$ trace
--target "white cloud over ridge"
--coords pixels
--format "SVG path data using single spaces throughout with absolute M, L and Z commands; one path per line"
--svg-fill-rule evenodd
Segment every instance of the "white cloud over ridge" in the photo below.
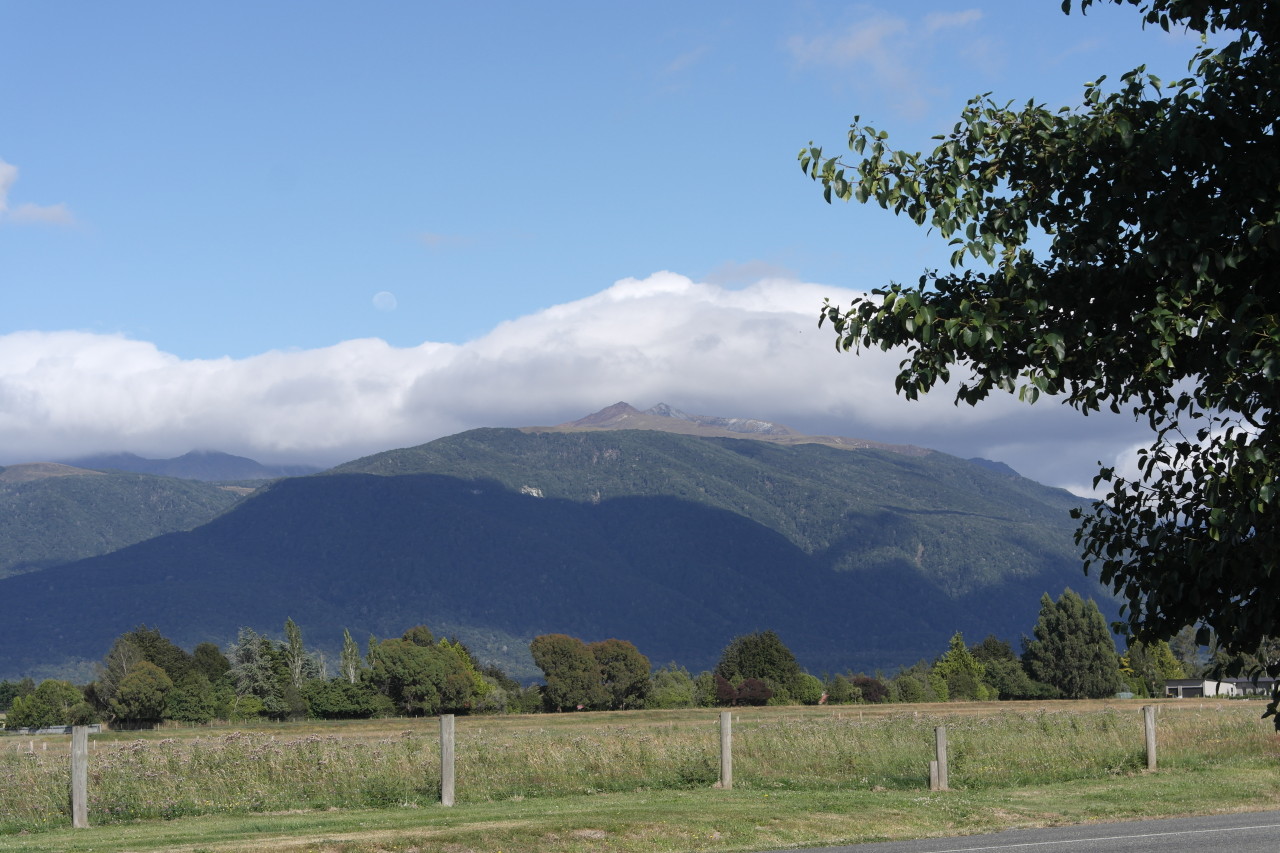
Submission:
M 644 409 L 661 401 L 698 414 L 764 418 L 810 432 L 919 444 L 963 455 L 999 458 L 1027 475 L 1052 484 L 1088 483 L 1098 459 L 1109 459 L 1140 436 L 1126 419 L 1081 416 L 1048 400 L 1031 407 L 1001 396 L 972 409 L 955 407 L 946 388 L 912 404 L 892 393 L 900 353 L 838 354 L 830 330 L 816 328 L 823 298 L 847 303 L 852 291 L 782 279 L 767 279 L 733 290 L 662 271 L 642 280 L 625 279 L 592 296 L 503 323 L 466 345 L 429 343 L 400 349 L 377 339 L 351 340 L 317 350 L 266 353 L 248 358 L 183 360 L 144 341 L 86 332 L 17 332 L 0 336 L 0 464 L 65 459 L 96 452 L 127 451 L 156 458 L 197 449 L 216 449 L 268 461 L 330 464 L 476 427 L 553 424 L 577 418 L 623 399 Z

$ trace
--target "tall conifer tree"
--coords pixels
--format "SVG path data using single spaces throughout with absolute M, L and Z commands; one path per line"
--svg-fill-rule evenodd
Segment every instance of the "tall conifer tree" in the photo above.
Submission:
M 339 664 L 341 676 L 353 685 L 358 682 L 360 673 L 363 668 L 359 648 L 348 630 L 344 628 L 343 643 Z
M 1093 600 L 1086 601 L 1068 587 L 1055 603 L 1046 593 L 1042 598 L 1040 616 L 1034 630 L 1034 639 L 1027 644 L 1024 661 L 1034 679 L 1058 688 L 1065 698 L 1101 698 L 1118 692 L 1123 685 L 1113 639 L 1104 618 Z

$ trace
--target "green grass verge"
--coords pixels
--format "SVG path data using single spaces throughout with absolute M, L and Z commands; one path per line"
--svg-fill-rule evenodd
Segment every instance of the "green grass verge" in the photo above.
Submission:
M 1067 782 L 1025 789 L 942 792 L 849 790 L 843 791 L 665 791 L 531 799 L 460 806 L 222 816 L 110 825 L 77 831 L 64 829 L 0 838 L 0 851 L 18 853 L 103 853 L 107 851 L 173 851 L 231 853 L 272 850 L 323 853 L 379 853 L 395 851 L 529 851 L 533 853 L 584 853 L 588 851 L 744 851 L 969 834 L 1012 828 L 1275 808 L 1280 807 L 1280 773 L 1274 768 L 1234 767 L 1211 771 L 1164 771 L 1106 780 Z

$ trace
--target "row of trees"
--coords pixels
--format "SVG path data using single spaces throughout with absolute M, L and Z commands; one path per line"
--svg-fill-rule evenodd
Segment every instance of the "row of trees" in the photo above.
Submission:
M 1132 643 L 1123 655 L 1117 655 L 1111 632 L 1096 604 L 1067 589 L 1057 600 L 1043 596 L 1039 618 L 1019 655 L 1010 643 L 991 636 L 969 647 L 960 633 L 954 634 L 947 650 L 932 661 L 923 660 L 891 676 L 845 673 L 819 678 L 806 672 L 775 632 L 767 631 L 737 637 L 725 648 L 714 670 L 694 676 L 674 663 L 650 673 L 647 660 L 630 643 L 614 640 L 591 644 L 563 635 L 549 635 L 533 640 L 534 659 L 545 675 L 548 710 L 638 707 L 662 708 L 729 705 L 908 702 L 1107 697 L 1126 690 L 1140 696 L 1162 695 L 1165 681 L 1201 672 L 1193 631 L 1183 632 L 1178 643 L 1184 658 L 1179 660 L 1167 642 Z M 626 692 L 608 693 L 608 684 L 617 691 L 625 679 L 604 667 L 601 649 L 626 649 Z
M 285 623 L 283 643 L 244 627 L 225 653 L 212 643 L 201 643 L 189 654 L 153 628 L 142 626 L 118 637 L 100 665 L 97 680 L 81 688 L 60 680 L 0 682 L 0 709 L 6 709 L 8 727 L 41 727 L 107 720 L 119 725 L 149 725 L 165 719 L 202 724 L 217 719 L 244 721 L 253 719 L 348 718 L 485 711 L 522 710 L 525 690 L 494 667 L 482 668 L 468 649 L 456 640 L 436 639 L 425 625 L 411 628 L 399 638 L 380 640 L 370 637 L 365 655 L 346 631 L 335 677 L 330 677 L 324 656 L 305 647 L 299 627 L 291 619 Z
M 1117 655 L 1111 633 L 1095 603 L 1068 589 L 1055 601 L 1045 594 L 1032 636 L 1023 638 L 1021 655 L 1016 654 L 1010 643 L 991 636 L 969 647 L 959 632 L 952 637 L 948 650 L 932 662 L 922 661 L 897 673 L 887 684 L 891 702 L 1061 698 L 1072 699 L 1109 697 L 1125 690 L 1140 696 L 1163 695 L 1164 681 L 1190 674 L 1164 641 L 1148 645 L 1133 641 L 1124 655 Z M 1192 642 L 1186 653 L 1193 656 L 1199 652 Z
M 425 625 L 416 626 L 394 639 L 369 638 L 364 654 L 347 631 L 333 677 L 322 654 L 306 649 L 299 626 L 287 620 L 282 642 L 244 627 L 224 652 L 211 643 L 198 644 L 190 654 L 152 628 L 142 626 L 118 637 L 100 665 L 98 679 L 82 688 L 59 680 L 0 682 L 0 710 L 7 710 L 9 727 L 63 725 L 108 720 L 118 725 L 149 724 L 165 719 L 191 723 L 226 720 L 375 717 L 382 716 L 728 706 L 732 705 L 907 702 L 1106 697 L 1126 689 L 1140 696 L 1162 695 L 1165 680 L 1193 675 L 1231 663 L 1211 649 L 1206 657 L 1189 628 L 1170 643 L 1131 643 L 1123 655 L 1118 655 L 1098 606 L 1068 589 L 1056 600 L 1044 595 L 1038 620 L 1018 655 L 1010 643 L 991 636 L 971 646 L 957 632 L 943 653 L 887 676 L 847 672 L 819 678 L 805 671 L 775 631 L 737 636 L 723 651 L 714 669 L 694 675 L 674 662 L 655 670 L 634 644 L 617 638 L 589 643 L 560 633 L 534 637 L 529 650 L 546 683 L 526 688 L 492 665 L 484 667 L 461 641 L 435 637 Z
M 614 639 L 591 643 L 561 634 L 541 635 L 531 642 L 531 654 L 546 678 L 541 691 L 543 709 L 549 711 L 641 708 L 662 709 L 724 705 L 817 704 L 838 695 L 837 701 L 853 701 L 862 695 L 850 687 L 855 679 L 875 681 L 864 676 L 837 676 L 825 682 L 805 672 L 775 632 L 765 631 L 737 637 L 725 648 L 715 669 L 694 676 L 685 668 L 673 662 L 653 672 L 649 660 L 630 642 Z M 883 684 L 879 692 L 869 691 L 872 695 L 883 696 Z

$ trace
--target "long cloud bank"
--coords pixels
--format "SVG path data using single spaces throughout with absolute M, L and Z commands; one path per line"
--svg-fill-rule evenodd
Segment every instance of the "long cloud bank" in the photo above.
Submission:
M 778 279 L 764 280 L 744 289 L 727 289 L 663 271 L 642 280 L 626 279 L 593 296 L 500 324 L 485 336 L 461 345 L 434 343 L 397 349 L 378 339 L 351 340 L 324 349 L 268 353 L 244 359 L 184 360 L 141 340 L 75 331 L 26 331 L 0 336 L 0 464 L 65 459 L 96 452 L 127 451 L 157 458 L 197 449 L 217 449 L 266 461 L 328 464 L 477 427 L 553 424 L 571 420 L 623 399 L 643 409 L 661 401 L 693 413 L 763 418 L 811 432 L 917 444 L 961 455 L 995 458 L 1042 482 L 1085 491 L 1098 461 L 1113 463 L 1144 436 L 1129 418 L 1083 416 L 1047 400 L 1030 407 L 1002 396 L 975 408 L 956 407 L 945 389 L 912 404 L 892 392 L 899 353 L 838 354 L 831 331 L 815 326 L 823 298 L 847 303 L 853 291 Z

